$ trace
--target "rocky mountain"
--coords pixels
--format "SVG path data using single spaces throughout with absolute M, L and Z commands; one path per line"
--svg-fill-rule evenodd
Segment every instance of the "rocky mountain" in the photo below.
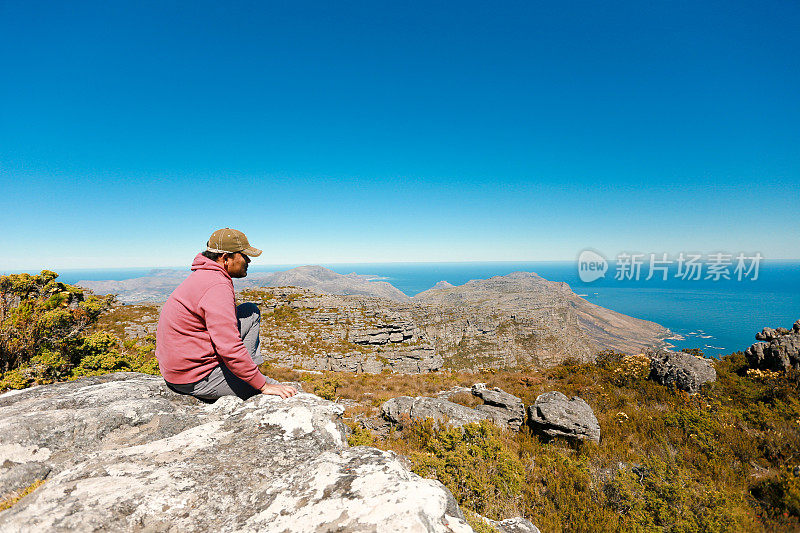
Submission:
M 189 275 L 189 271 L 169 270 L 158 270 L 148 276 L 123 280 L 80 280 L 75 284 L 81 287 L 92 290 L 95 294 L 115 294 L 120 302 L 127 303 L 158 302 L 163 302 L 176 287 Z
M 408 301 L 409 297 L 386 281 L 374 281 L 375 276 L 363 276 L 353 273 L 342 275 L 320 266 L 302 266 L 282 272 L 276 272 L 269 275 L 257 278 L 257 282 L 262 286 L 276 287 L 283 286 L 292 286 L 310 289 L 318 293 L 324 293 L 340 295 L 358 295 L 379 297 L 402 302 Z
M 385 368 L 402 372 L 427 372 L 443 367 L 459 369 L 495 368 L 531 365 L 543 367 L 551 366 L 569 358 L 590 361 L 601 351 L 608 349 L 628 353 L 639 353 L 652 346 L 658 346 L 669 331 L 654 323 L 636 319 L 596 306 L 575 295 L 566 284 L 547 281 L 532 273 L 516 273 L 487 280 L 475 280 L 461 286 L 425 291 L 405 303 L 378 298 L 342 295 L 321 295 L 312 291 L 289 288 L 264 288 L 243 293 L 241 299 L 257 301 L 262 309 L 262 350 L 265 358 L 286 366 L 299 366 L 309 369 L 378 372 Z
M 476 366 L 513 366 L 529 364 L 551 366 L 569 357 L 584 361 L 592 360 L 598 351 L 609 349 L 627 353 L 639 353 L 650 347 L 660 345 L 670 331 L 655 323 L 634 318 L 593 304 L 576 295 L 566 283 L 547 281 L 534 273 L 516 272 L 503 276 L 496 276 L 486 280 L 473 280 L 463 285 L 444 288 L 432 288 L 413 297 L 412 302 L 416 304 L 415 317 L 419 326 L 434 343 L 436 349 L 443 357 L 472 363 Z
M 336 294 L 374 296 L 399 301 L 408 301 L 409 297 L 387 282 L 375 280 L 376 276 L 354 274 L 342 275 L 320 266 L 301 266 L 286 271 L 272 272 L 250 272 L 246 278 L 234 280 L 236 290 L 260 287 L 292 286 L 311 289 L 317 292 Z M 114 280 L 95 281 L 81 280 L 76 284 L 91 290 L 97 294 L 116 294 L 119 301 L 125 303 L 164 302 L 169 295 L 189 274 L 189 270 L 158 270 L 148 276 L 118 281 Z
M 0 394 L 0 500 L 11 494 L 30 493 L 0 513 L 0 531 L 180 531 L 195 532 L 274 531 L 297 532 L 321 531 L 472 532 L 451 493 L 439 482 L 421 478 L 407 469 L 394 453 L 367 447 L 347 447 L 341 406 L 303 392 L 287 400 L 261 395 L 245 401 L 229 396 L 209 405 L 168 391 L 161 378 L 132 373 L 119 373 Z

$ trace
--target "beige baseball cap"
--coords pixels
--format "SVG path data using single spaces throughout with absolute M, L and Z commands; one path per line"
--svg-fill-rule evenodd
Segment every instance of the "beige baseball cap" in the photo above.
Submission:
M 207 251 L 218 253 L 233 253 L 240 252 L 252 257 L 256 257 L 262 254 L 262 250 L 250 246 L 249 242 L 245 234 L 240 231 L 229 228 L 223 228 L 214 232 L 209 239 L 207 243 Z

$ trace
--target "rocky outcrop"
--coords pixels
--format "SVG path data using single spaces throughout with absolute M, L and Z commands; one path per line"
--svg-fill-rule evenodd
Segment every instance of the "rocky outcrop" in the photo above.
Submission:
M 744 352 L 750 367 L 763 370 L 780 371 L 800 368 L 800 319 L 794 323 L 792 330 L 781 327 L 775 329 L 765 328 L 761 332 L 756 334 L 756 339 L 763 342 L 755 343 Z
M 246 401 L 230 396 L 208 406 L 166 390 L 162 379 L 128 372 L 5 393 L 0 398 L 0 498 L 44 478 L 44 483 L 0 515 L 0 531 L 56 531 L 79 530 L 128 531 L 299 531 L 471 531 L 449 492 L 440 483 L 420 478 L 406 469 L 393 453 L 366 447 L 347 448 L 340 418 L 342 407 L 304 392 L 284 401 L 274 396 L 258 396 Z
M 554 391 L 539 395 L 534 404 L 528 407 L 528 421 L 532 429 L 536 432 L 551 437 L 562 437 L 579 440 L 591 440 L 599 443 L 601 433 L 599 424 L 590 406 L 582 399 L 578 397 L 569 398 L 560 392 Z
M 673 386 L 690 393 L 698 393 L 702 385 L 716 380 L 716 371 L 711 360 L 685 353 L 662 350 L 651 356 L 650 379 L 666 386 Z
M 483 383 L 477 383 L 471 389 L 471 393 L 484 401 L 484 404 L 476 407 L 476 409 L 489 414 L 498 425 L 507 426 L 511 429 L 518 430 L 522 427 L 525 417 L 525 409 L 521 399 L 508 393 L 497 387 L 490 389 Z
M 402 373 L 424 373 L 436 371 L 443 366 L 443 359 L 436 351 L 424 332 L 419 328 L 408 310 L 387 300 L 362 296 L 321 294 L 294 287 L 278 287 L 252 290 L 241 293 L 241 299 L 257 303 L 262 313 L 261 336 L 261 351 L 265 360 L 284 366 L 299 367 L 310 370 L 322 370 L 377 373 L 386 370 Z

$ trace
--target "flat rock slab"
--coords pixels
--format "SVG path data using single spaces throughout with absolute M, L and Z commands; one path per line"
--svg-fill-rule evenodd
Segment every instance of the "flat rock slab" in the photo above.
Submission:
M 650 378 L 659 383 L 666 386 L 674 385 L 679 389 L 692 393 L 698 392 L 703 384 L 716 381 L 716 371 L 711 361 L 681 352 L 661 351 L 651 357 Z
M 528 407 L 528 420 L 533 430 L 551 437 L 562 437 L 599 442 L 600 438 L 600 426 L 590 406 L 582 399 L 578 397 L 569 398 L 562 393 L 555 391 L 551 391 L 538 396 L 534 404 Z
M 0 531 L 158 531 L 221 532 L 402 531 L 471 532 L 451 494 L 439 482 L 423 479 L 407 470 L 393 453 L 366 447 L 348 448 L 340 418 L 342 407 L 304 392 L 284 401 L 275 396 L 257 396 L 246 401 L 228 396 L 209 406 L 167 390 L 162 379 L 135 373 L 118 373 L 0 395 L 0 496 L 45 477 L 45 483 L 0 515 Z

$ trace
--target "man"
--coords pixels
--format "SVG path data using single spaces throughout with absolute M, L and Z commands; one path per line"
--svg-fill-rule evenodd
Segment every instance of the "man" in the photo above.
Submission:
M 256 304 L 246 303 L 236 306 L 232 279 L 245 277 L 251 258 L 261 255 L 261 250 L 251 247 L 247 238 L 242 232 L 229 228 L 223 228 L 213 233 L 207 243 L 206 250 L 195 257 L 190 275 L 170 296 L 162 309 L 157 330 L 156 355 L 161 373 L 170 389 L 181 394 L 188 394 L 206 401 L 212 401 L 227 395 L 235 395 L 244 399 L 260 393 L 288 398 L 297 392 L 294 387 L 284 385 L 261 374 L 257 366 L 263 359 L 258 349 L 259 339 L 260 313 Z

